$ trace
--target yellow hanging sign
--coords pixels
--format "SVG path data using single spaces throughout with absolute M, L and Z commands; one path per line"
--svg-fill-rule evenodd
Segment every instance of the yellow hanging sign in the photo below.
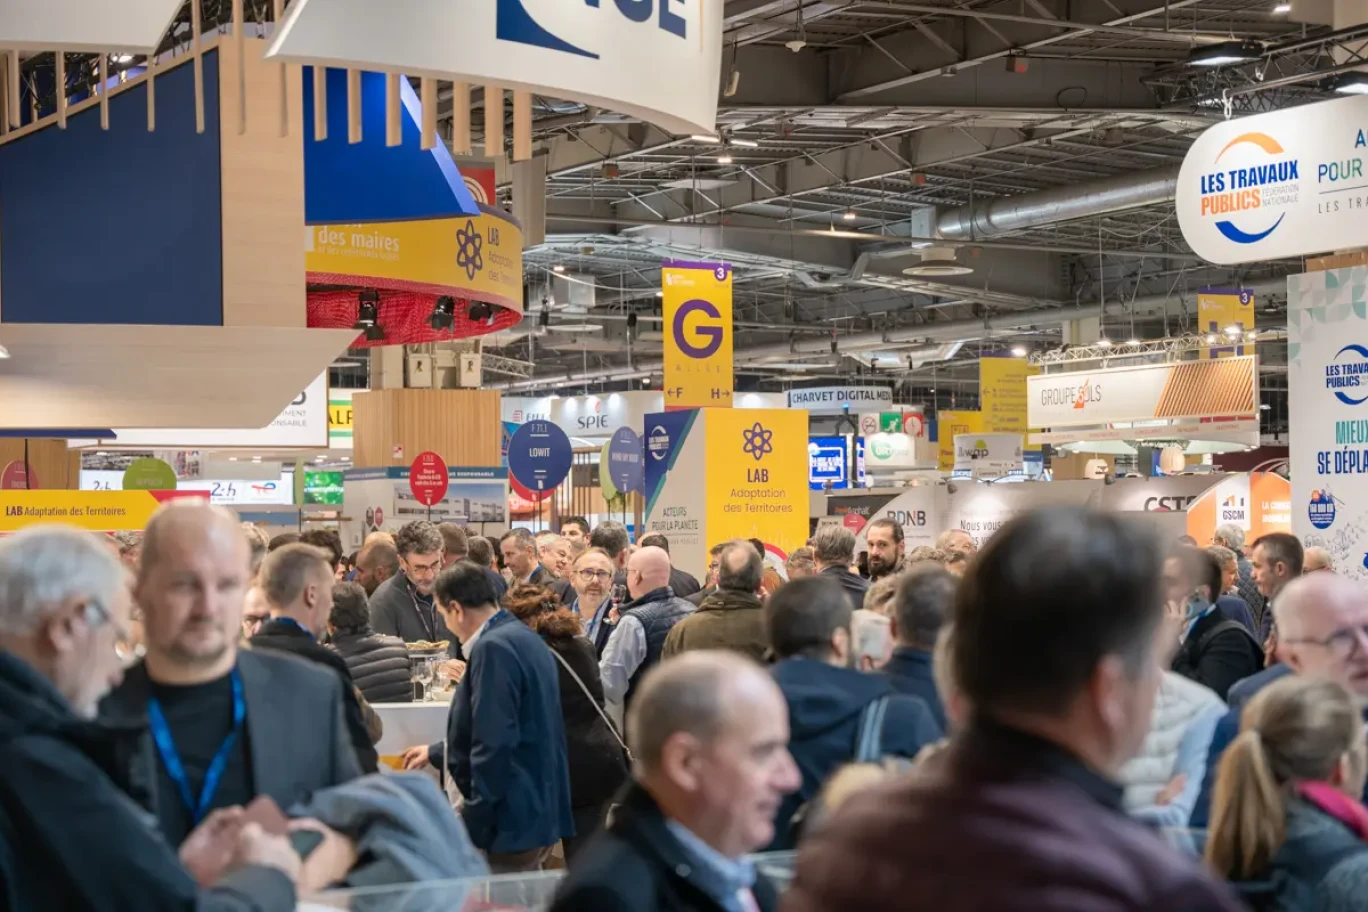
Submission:
M 733 356 L 733 334 L 732 269 L 728 264 L 667 261 L 662 268 L 665 403 L 667 409 L 725 407 L 732 406 L 734 377 Z

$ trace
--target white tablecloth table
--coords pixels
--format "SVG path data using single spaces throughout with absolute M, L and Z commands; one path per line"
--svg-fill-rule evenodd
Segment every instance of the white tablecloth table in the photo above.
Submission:
M 407 748 L 445 740 L 450 696 L 444 701 L 425 703 L 373 703 L 373 708 L 382 720 L 384 729 L 381 739 L 375 747 L 380 755 L 401 755 Z

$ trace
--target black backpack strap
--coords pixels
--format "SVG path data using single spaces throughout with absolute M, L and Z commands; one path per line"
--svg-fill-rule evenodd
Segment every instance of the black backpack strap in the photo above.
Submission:
M 1239 631 L 1253 648 L 1262 656 L 1263 651 L 1262 647 L 1255 638 L 1242 623 L 1227 618 L 1220 621 L 1203 634 L 1197 644 L 1197 652 L 1201 653 L 1207 648 L 1215 637 L 1229 630 Z

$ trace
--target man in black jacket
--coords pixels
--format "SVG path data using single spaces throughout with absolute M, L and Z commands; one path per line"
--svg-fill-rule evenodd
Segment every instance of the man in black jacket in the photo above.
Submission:
M 827 525 L 818 530 L 813 540 L 814 557 L 819 576 L 833 580 L 841 586 L 851 604 L 852 610 L 863 608 L 864 597 L 871 583 L 867 580 L 849 571 L 849 566 L 854 560 L 855 535 L 843 526 Z
M 774 809 L 799 783 L 799 774 L 787 750 L 788 726 L 782 696 L 758 665 L 736 654 L 699 650 L 668 661 L 645 677 L 631 711 L 629 737 L 636 763 L 634 780 L 627 788 L 608 828 L 589 841 L 558 890 L 550 912 L 772 912 L 778 904 L 777 890 L 745 857 L 766 845 L 772 837 Z
M 1164 563 L 1164 578 L 1170 623 L 1176 630 L 1180 644 L 1172 662 L 1172 670 L 1211 689 L 1224 701 L 1231 686 L 1238 681 L 1256 673 L 1263 667 L 1263 648 L 1240 622 L 1227 619 L 1217 608 L 1215 597 L 1219 592 L 1221 573 L 1219 563 L 1206 551 L 1188 545 L 1170 555 Z
M 182 846 L 179 859 L 152 822 L 115 783 L 126 772 L 119 760 L 123 744 L 138 733 L 93 722 L 99 699 L 122 678 L 115 647 L 129 623 L 130 606 L 125 571 L 116 556 L 91 534 L 64 527 L 31 527 L 0 544 L 0 770 L 0 910 L 213 910 L 217 912 L 286 912 L 295 908 L 299 860 L 286 840 L 243 825 L 240 808 L 210 815 Z
M 331 670 L 342 683 L 344 691 L 344 711 L 349 737 L 362 770 L 368 773 L 377 771 L 378 757 L 369 735 L 346 660 L 340 654 L 317 641 L 327 629 L 332 609 L 334 580 L 328 555 L 316 547 L 301 543 L 282 547 L 268 554 L 261 568 L 259 583 L 271 608 L 271 618 L 249 642 L 255 648 L 287 652 Z
M 310 797 L 314 791 L 353 780 L 361 774 L 344 719 L 344 689 L 338 674 L 268 650 L 238 650 L 238 639 L 249 552 L 236 520 L 220 508 L 182 502 L 163 507 L 148 525 L 135 597 L 143 612 L 146 653 L 100 707 L 105 720 L 141 725 L 145 731 L 128 757 L 128 793 L 156 817 L 168 842 L 177 846 L 204 816 L 216 809 L 242 806 L 265 794 L 284 809 Z
M 942 567 L 930 562 L 918 562 L 910 567 L 898 581 L 893 602 L 892 634 L 896 644 L 891 656 L 880 672 L 898 692 L 918 697 L 925 703 L 941 732 L 946 732 L 946 715 L 933 672 L 933 656 L 939 634 L 952 610 L 957 584 L 957 579 Z
M 330 645 L 345 660 L 355 685 L 369 703 L 409 702 L 413 700 L 413 686 L 409 651 L 400 639 L 375 633 L 370 625 L 368 604 L 364 590 L 355 583 L 339 582 L 333 586 L 333 607 L 329 619 Z

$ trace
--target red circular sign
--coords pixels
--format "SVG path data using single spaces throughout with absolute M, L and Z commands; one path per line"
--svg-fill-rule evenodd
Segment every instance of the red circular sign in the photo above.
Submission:
M 7 464 L 0 473 L 0 490 L 14 490 L 35 489 L 39 487 L 37 476 L 33 473 L 31 464 L 26 468 L 25 463 L 19 459 Z
M 419 454 L 410 467 L 409 485 L 419 504 L 430 507 L 441 501 L 448 491 L 449 482 L 447 465 L 439 455 L 429 450 Z
M 532 504 L 538 503 L 550 497 L 554 493 L 554 489 L 534 491 L 521 484 L 510 473 L 509 478 L 510 489 L 513 494 Z

